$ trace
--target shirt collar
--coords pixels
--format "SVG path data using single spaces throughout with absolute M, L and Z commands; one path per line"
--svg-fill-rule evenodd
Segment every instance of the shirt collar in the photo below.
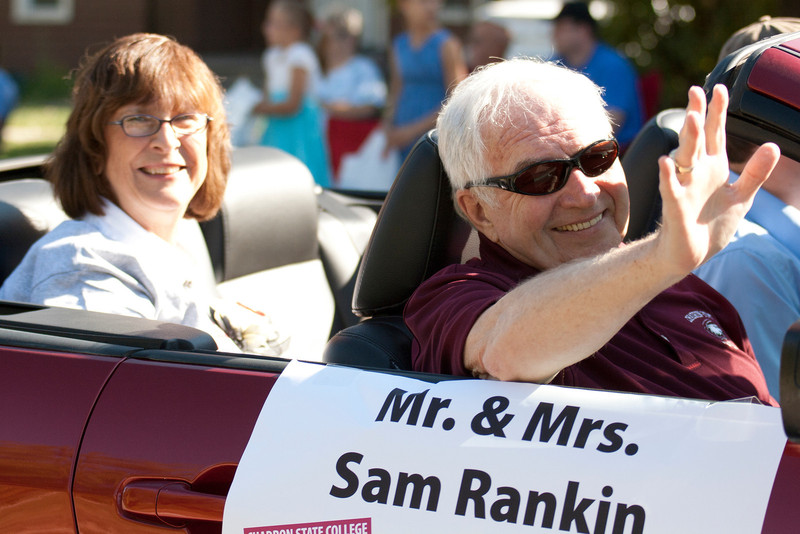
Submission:
M 788 205 L 762 188 L 757 192 L 752 206 L 745 218 L 750 221 L 762 227 L 773 237 L 793 253 L 795 257 L 800 258 L 800 210 Z
M 519 281 L 526 279 L 540 273 L 539 270 L 524 263 L 513 256 L 500 245 L 492 241 L 482 233 L 478 232 L 479 238 L 479 247 L 481 263 L 488 263 L 495 267 L 499 267 L 500 271 Z
M 146 247 L 141 250 L 150 250 L 158 254 L 168 253 L 177 249 L 156 234 L 145 229 L 117 205 L 106 198 L 101 197 L 104 215 L 100 216 L 89 213 L 84 216 L 82 220 L 98 229 L 103 235 L 112 240 L 123 242 L 136 247 Z

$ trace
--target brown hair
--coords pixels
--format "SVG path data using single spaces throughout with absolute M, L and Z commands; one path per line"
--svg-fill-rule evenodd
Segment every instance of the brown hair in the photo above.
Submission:
M 300 31 L 301 37 L 303 41 L 309 41 L 314 26 L 314 18 L 312 13 L 306 4 L 304 0 L 273 0 L 267 9 L 268 13 L 270 9 L 275 8 L 282 10 L 290 20 Z
M 190 203 L 184 216 L 206 221 L 215 215 L 221 204 L 230 168 L 229 130 L 223 106 L 222 89 L 218 79 L 192 50 L 169 37 L 153 34 L 139 33 L 120 38 L 94 54 L 86 56 L 78 68 L 72 93 L 73 107 L 66 130 L 46 168 L 46 176 L 53 184 L 55 194 L 67 215 L 75 219 L 89 213 L 103 215 L 101 196 L 118 203 L 104 172 L 107 154 L 104 131 L 113 114 L 123 105 L 160 102 L 176 108 L 187 103 L 213 118 L 207 129 L 208 174 Z

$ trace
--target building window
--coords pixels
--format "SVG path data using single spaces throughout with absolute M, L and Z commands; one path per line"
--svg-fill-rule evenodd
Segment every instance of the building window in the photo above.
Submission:
M 67 24 L 72 21 L 74 14 L 74 0 L 12 0 L 11 7 L 11 18 L 14 23 L 19 24 Z

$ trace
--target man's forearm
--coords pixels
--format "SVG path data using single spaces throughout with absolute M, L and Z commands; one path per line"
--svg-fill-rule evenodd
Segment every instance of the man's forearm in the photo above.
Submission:
M 669 261 L 664 261 L 656 234 L 632 244 L 623 246 L 597 257 L 571 262 L 545 272 L 521 284 L 481 315 L 468 336 L 464 354 L 467 367 L 480 376 L 490 376 L 504 380 L 547 382 L 562 369 L 591 355 L 604 345 L 650 300 L 688 274 L 672 268 Z

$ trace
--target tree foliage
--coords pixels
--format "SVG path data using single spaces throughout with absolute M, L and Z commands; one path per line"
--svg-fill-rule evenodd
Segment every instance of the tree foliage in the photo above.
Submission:
M 601 34 L 604 39 L 628 55 L 637 65 L 641 73 L 659 73 L 662 82 L 659 109 L 670 107 L 684 107 L 686 100 L 686 92 L 691 85 L 702 85 L 706 76 L 715 66 L 720 48 L 731 34 L 767 14 L 790 15 L 779 11 L 785 7 L 780 0 L 753 0 L 746 2 L 722 0 L 611 0 L 612 14 L 601 26 Z

